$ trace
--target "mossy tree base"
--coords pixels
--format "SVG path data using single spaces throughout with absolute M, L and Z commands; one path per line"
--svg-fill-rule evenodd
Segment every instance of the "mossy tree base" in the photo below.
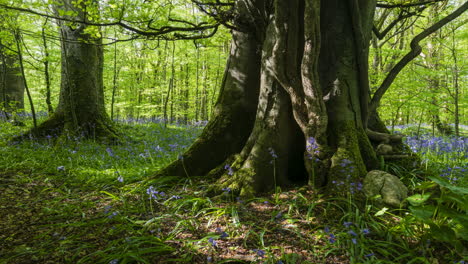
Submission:
M 116 144 L 122 141 L 122 137 L 112 122 L 106 118 L 99 119 L 95 118 L 79 124 L 75 124 L 74 122 L 67 120 L 63 114 L 59 113 L 56 113 L 37 127 L 31 129 L 27 132 L 13 139 L 10 141 L 15 142 L 32 139 L 35 140 L 55 140 L 59 142 L 74 140 L 88 139 L 107 144 Z
M 358 7 L 343 1 L 324 1 L 320 3 L 300 0 L 286 1 L 275 0 L 270 9 L 265 9 L 263 1 L 241 1 L 237 1 L 237 11 L 252 12 L 245 21 L 237 21 L 246 34 L 253 34 L 262 57 L 258 61 L 258 55 L 249 63 L 257 65 L 259 69 L 257 86 L 243 86 L 258 91 L 254 126 L 247 131 L 250 136 L 241 146 L 241 150 L 217 157 L 215 162 L 203 160 L 211 156 L 208 152 L 218 153 L 217 139 L 209 137 L 209 131 L 203 133 L 194 146 L 203 141 L 204 152 L 195 153 L 191 148 L 184 156 L 183 163 L 186 169 L 200 166 L 211 175 L 219 176 L 218 181 L 212 188 L 216 193 L 227 189 L 242 196 L 251 196 L 257 193 L 272 190 L 278 186 L 290 186 L 294 184 L 308 184 L 337 197 L 356 196 L 362 190 L 362 182 L 367 172 L 379 166 L 378 147 L 382 142 L 400 144 L 402 139 L 379 131 L 367 133 L 368 119 L 371 127 L 381 126 L 375 113 L 368 113 L 368 87 L 367 70 L 368 44 L 372 27 L 375 1 L 359 1 Z M 232 133 L 227 127 L 213 126 L 207 128 L 219 134 Z M 230 73 L 231 78 L 227 82 L 233 82 L 246 73 L 241 69 Z M 158 173 L 170 175 L 174 172 L 172 164 Z M 230 63 L 250 58 L 234 56 L 231 51 Z M 257 14 L 270 14 L 263 19 L 253 20 Z M 226 92 L 223 87 L 220 96 L 225 96 Z M 233 124 L 239 124 L 243 121 L 235 119 Z M 238 42 L 241 50 L 245 42 Z M 250 6 L 246 11 L 239 7 Z M 232 108 L 227 111 L 240 111 Z M 240 141 L 235 141 L 238 148 Z M 212 124 L 219 121 L 215 119 Z

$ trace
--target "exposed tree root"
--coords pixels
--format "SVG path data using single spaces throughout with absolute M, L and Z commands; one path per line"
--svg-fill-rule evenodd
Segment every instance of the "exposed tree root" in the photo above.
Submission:
M 17 142 L 32 139 L 36 140 L 47 139 L 57 140 L 58 142 L 81 139 L 90 139 L 109 144 L 116 144 L 122 141 L 122 139 L 118 132 L 112 124 L 110 120 L 106 120 L 106 118 L 98 119 L 96 118 L 80 125 L 76 125 L 69 121 L 67 122 L 63 114 L 56 113 L 37 127 L 31 129 L 25 133 L 12 139 L 11 142 Z

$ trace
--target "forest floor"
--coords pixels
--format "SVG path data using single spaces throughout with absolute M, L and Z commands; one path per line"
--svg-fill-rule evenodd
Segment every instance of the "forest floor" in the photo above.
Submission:
M 448 243 L 434 240 L 425 224 L 409 214 L 407 209 L 396 210 L 376 208 L 371 205 L 357 206 L 347 200 L 323 196 L 306 187 L 293 187 L 245 200 L 237 197 L 228 190 L 216 197 L 208 197 L 204 193 L 214 181 L 210 179 L 195 177 L 185 178 L 167 177 L 151 178 L 151 174 L 179 155 L 200 132 L 200 127 L 171 126 L 149 123 L 125 125 L 121 127 L 129 137 L 128 143 L 120 146 L 104 146 L 91 141 L 75 141 L 59 147 L 50 140 L 9 145 L 6 140 L 24 129 L 5 124 L 0 125 L 0 245 L 0 263 L 241 263 L 463 263 L 463 256 Z M 441 161 L 445 167 L 449 165 L 458 178 L 459 186 L 467 186 L 467 179 L 463 175 L 467 168 L 466 144 L 456 159 Z M 418 179 L 428 171 L 405 171 L 389 163 L 388 167 L 408 182 Z

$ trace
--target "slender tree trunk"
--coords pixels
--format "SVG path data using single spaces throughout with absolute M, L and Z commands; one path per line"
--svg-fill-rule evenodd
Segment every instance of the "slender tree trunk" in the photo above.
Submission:
M 45 31 L 48 21 L 47 17 L 43 25 L 41 33 L 44 50 L 44 58 L 43 62 L 44 66 L 44 76 L 46 87 L 46 103 L 49 116 L 53 114 L 54 110 L 51 101 L 51 86 L 49 68 L 49 61 L 50 57 L 46 36 Z
M 174 78 L 175 78 L 174 74 L 175 74 L 174 62 L 175 44 L 173 41 L 172 57 L 171 70 L 171 76 L 169 82 L 167 94 L 165 98 L 164 105 L 164 121 L 165 127 L 167 126 L 167 122 L 169 121 L 167 112 L 168 110 L 168 104 L 171 97 L 171 94 L 173 94 Z M 172 118 L 172 102 L 171 105 L 171 110 L 170 112 L 171 116 L 171 120 Z
M 201 93 L 201 99 L 200 108 L 201 116 L 201 120 L 207 120 L 208 118 L 207 114 L 208 112 L 207 107 L 208 109 L 208 95 L 207 93 L 208 81 L 209 67 L 206 60 L 205 60 L 202 67 L 203 71 L 203 87 Z
M 187 124 L 188 124 L 189 118 L 189 92 L 190 88 L 189 90 L 190 81 L 189 83 L 190 77 L 189 79 L 190 76 L 189 71 L 190 73 L 189 67 L 189 63 L 187 63 L 185 69 L 185 86 L 183 92 L 183 103 L 184 123 Z
M 114 120 L 114 114 L 115 98 L 117 90 L 117 81 L 118 77 L 117 62 L 117 43 L 115 43 L 114 46 L 114 52 L 113 71 L 113 83 L 112 87 L 111 104 L 111 112 L 110 116 L 111 120 Z
M 452 71 L 454 91 L 453 95 L 454 103 L 454 116 L 455 134 L 458 138 L 460 135 L 459 127 L 460 123 L 459 102 L 460 91 L 459 84 L 459 71 L 458 60 L 456 52 L 456 50 L 455 29 L 453 29 L 451 33 L 452 33 L 452 42 L 451 53 L 453 61 Z
M 27 84 L 26 76 L 25 74 L 23 60 L 21 45 L 21 37 L 19 32 L 15 32 L 15 38 L 17 51 L 18 59 L 21 75 L 23 85 L 27 95 L 30 106 L 33 122 L 34 129 L 35 128 L 37 128 L 37 121 L 35 109 L 31 94 Z
M 195 121 L 198 121 L 199 119 L 199 73 L 200 69 L 199 68 L 199 64 L 200 50 L 197 44 L 196 49 L 196 80 L 195 99 Z

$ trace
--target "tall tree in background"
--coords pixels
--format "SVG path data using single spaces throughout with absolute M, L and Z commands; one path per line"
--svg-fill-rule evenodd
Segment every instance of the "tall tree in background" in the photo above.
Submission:
M 103 53 L 101 33 L 99 28 L 86 25 L 88 21 L 96 20 L 99 14 L 98 7 L 98 1 L 83 1 L 76 3 L 70 0 L 62 0 L 60 5 L 56 6 L 56 14 L 66 19 L 58 21 L 60 27 L 62 64 L 61 69 L 61 86 L 59 103 L 53 115 L 39 126 L 29 132 L 24 136 L 42 137 L 50 135 L 60 135 L 65 133 L 87 138 L 95 138 L 107 141 L 114 141 L 118 139 L 118 135 L 105 111 L 104 102 L 103 79 Z
M 14 18 L 7 14 L 7 12 L 2 12 L 0 15 L 1 22 L 0 23 L 0 97 L 1 108 L 6 118 L 10 118 L 10 113 L 18 109 L 24 109 L 24 94 L 25 88 L 18 59 L 18 55 L 15 46 L 15 40 L 14 33 L 9 29 L 11 25 L 10 24 Z
M 314 1 L 294 0 L 290 1 L 238 0 L 235 5 L 233 38 L 231 52 L 214 117 L 197 140 L 181 158 L 160 171 L 158 175 L 200 175 L 209 173 L 222 176 L 219 187 L 229 187 L 243 195 L 248 195 L 296 180 L 308 181 L 312 185 L 332 189 L 335 194 L 345 193 L 365 175 L 366 171 L 376 167 L 378 159 L 375 147 L 382 143 L 399 142 L 401 138 L 386 134 L 375 115 L 380 100 L 398 73 L 405 65 L 420 53 L 419 41 L 468 9 L 468 2 L 456 11 L 416 36 L 411 45 L 412 50 L 390 70 L 387 77 L 371 99 L 368 74 L 368 53 L 376 2 L 369 0 L 353 0 L 349 1 L 333 0 Z
M 2 43 L 2 47 L 0 47 L 0 87 L 1 95 L 0 100 L 2 109 L 4 110 L 8 118 L 9 113 L 18 109 L 24 109 L 24 83 L 22 77 L 17 55 L 8 50 Z

